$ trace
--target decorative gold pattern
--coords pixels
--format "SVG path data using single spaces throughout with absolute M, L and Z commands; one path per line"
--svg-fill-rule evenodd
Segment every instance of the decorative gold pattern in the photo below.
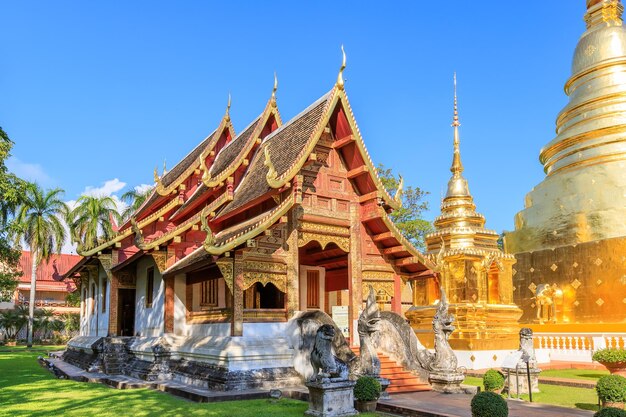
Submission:
M 276 170 L 271 160 L 271 156 L 270 151 L 268 146 L 264 146 L 264 158 L 265 156 L 264 165 L 269 169 L 266 175 L 266 179 L 269 185 L 274 188 L 279 188 L 284 184 L 278 180 L 278 175 Z
M 574 281 L 572 281 L 570 285 L 575 289 L 577 289 L 582 285 L 580 281 L 578 279 L 574 279 Z
M 550 268 L 554 273 L 558 268 L 558 266 L 557 265 L 553 263 Z
M 231 294 L 234 294 L 233 285 L 234 275 L 234 261 L 232 258 L 228 258 L 222 257 L 216 261 L 216 265 L 217 265 L 220 271 L 227 286 L 231 292 Z
M 324 250 L 329 243 L 334 243 L 345 252 L 349 252 L 350 248 L 350 228 L 325 224 L 308 222 L 302 222 L 299 229 L 299 233 L 298 246 L 301 247 L 312 241 L 317 241 Z
M 247 289 L 254 284 L 258 282 L 264 286 L 271 282 L 280 292 L 287 293 L 287 265 L 279 263 L 273 262 L 249 261 L 245 261 L 243 274 L 244 280 L 243 290 Z
M 601 307 L 604 303 L 604 300 L 601 298 L 600 298 L 596 300 L 596 304 Z
M 156 265 L 158 269 L 161 274 L 166 270 L 167 259 L 167 255 L 165 251 L 154 251 L 149 254 L 153 257 L 153 258 Z

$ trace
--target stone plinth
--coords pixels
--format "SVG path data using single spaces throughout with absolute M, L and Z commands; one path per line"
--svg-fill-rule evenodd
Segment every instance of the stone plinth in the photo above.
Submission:
M 510 373 L 510 394 L 515 397 L 519 394 L 528 394 L 528 379 L 527 370 L 525 366 L 519 366 L 516 373 L 515 369 L 502 369 L 502 372 L 505 376 L 505 385 L 503 391 L 506 393 L 509 388 L 509 371 Z M 539 375 L 541 370 L 537 368 L 530 368 L 530 376 L 532 391 L 534 393 L 539 393 Z
M 309 408 L 304 414 L 308 416 L 323 417 L 335 417 L 354 416 L 358 414 L 354 407 L 354 400 L 353 389 L 356 382 L 348 380 L 337 380 L 327 379 L 322 381 L 310 381 L 305 384 L 309 390 Z
M 445 393 L 462 393 L 465 391 L 460 387 L 466 377 L 463 373 L 452 371 L 434 371 L 429 374 L 429 383 L 431 384 L 434 391 Z

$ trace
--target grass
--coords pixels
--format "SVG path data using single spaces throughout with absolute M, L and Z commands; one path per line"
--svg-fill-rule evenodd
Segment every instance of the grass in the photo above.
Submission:
M 95 415 L 101 417 L 134 416 L 140 417 L 149 416 L 185 417 L 189 416 L 228 417 L 232 416 L 245 417 L 301 417 L 308 407 L 308 403 L 287 399 L 282 399 L 274 403 L 264 400 L 237 401 L 203 404 L 188 401 L 163 393 L 147 389 L 125 390 L 116 390 L 100 384 L 82 383 L 54 378 L 51 373 L 41 367 L 36 360 L 37 356 L 60 347 L 36 347 L 31 350 L 19 347 L 0 347 L 0 416 L 5 417 L 51 417 L 55 416 L 80 417 Z M 375 417 L 379 415 L 374 413 L 365 413 L 361 416 Z
M 560 370 L 545 370 L 541 372 L 540 377 L 553 377 L 562 378 L 579 379 L 584 380 L 597 381 L 601 377 L 605 375 L 610 375 L 609 371 L 605 370 L 590 370 L 568 369 L 564 369 Z
M 598 410 L 597 401 L 598 403 L 597 395 L 595 389 L 580 388 L 543 384 L 539 384 L 540 393 L 533 393 L 533 402 L 587 410 Z M 484 389 L 481 378 L 473 377 L 467 377 L 464 382 L 467 385 L 479 386 Z M 527 401 L 529 400 L 528 395 L 521 395 L 521 398 Z

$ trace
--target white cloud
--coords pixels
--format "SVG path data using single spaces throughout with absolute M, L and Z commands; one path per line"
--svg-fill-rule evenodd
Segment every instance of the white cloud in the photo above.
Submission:
M 155 186 L 152 184 L 140 184 L 142 185 L 135 186 L 134 189 L 136 191 L 142 193 L 149 189 L 153 188 Z
M 10 156 L 6 161 L 6 165 L 9 171 L 21 178 L 38 184 L 45 187 L 53 185 L 54 181 L 44 170 L 42 166 L 38 164 L 25 162 L 14 156 Z
M 106 181 L 104 183 L 101 187 L 87 186 L 82 194 L 90 196 L 111 196 L 115 193 L 123 189 L 126 185 L 126 183 L 121 181 L 117 178 Z

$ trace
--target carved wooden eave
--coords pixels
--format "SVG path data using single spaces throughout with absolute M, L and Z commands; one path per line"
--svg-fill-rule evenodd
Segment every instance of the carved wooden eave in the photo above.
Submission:
M 92 256 L 121 241 L 129 237 L 135 233 L 132 224 L 128 224 L 124 229 L 119 231 L 109 240 L 91 248 L 77 248 L 77 253 L 82 256 Z M 178 206 L 183 204 L 183 199 L 180 197 L 176 197 L 152 214 L 137 222 L 137 226 L 140 230 L 144 228 L 160 218 Z
M 295 192 L 289 195 L 280 205 L 261 215 L 252 222 L 244 226 L 238 225 L 223 230 L 216 234 L 211 245 L 202 245 L 208 254 L 218 255 L 231 250 L 253 238 L 263 232 L 283 217 L 298 199 Z M 223 236 L 228 236 L 225 240 Z
M 369 286 L 373 287 L 376 293 L 383 291 L 387 296 L 391 297 L 395 295 L 394 287 L 395 283 L 394 278 L 395 274 L 393 270 L 383 269 L 379 269 L 374 266 L 363 265 L 362 278 L 362 299 L 366 299 L 369 293 Z
M 212 172 L 213 166 L 207 173 L 207 175 L 202 177 L 203 182 L 206 186 L 211 188 L 219 185 L 225 181 L 228 177 L 232 176 L 237 169 L 246 164 L 254 148 L 261 143 L 260 137 L 262 132 L 269 120 L 273 117 L 279 127 L 283 124 L 274 96 L 268 102 L 262 114 L 258 117 L 256 125 L 246 142 L 244 146 L 238 154 L 232 161 L 227 168 L 219 172 Z M 246 130 L 245 128 L 242 132 Z
M 243 289 L 246 290 L 256 283 L 260 283 L 265 287 L 269 282 L 276 286 L 278 290 L 284 293 L 287 293 L 287 263 L 272 262 L 268 262 L 261 260 L 245 260 L 243 267 Z
M 399 248 L 398 253 L 404 252 L 408 253 L 408 257 L 392 259 L 392 264 L 398 269 L 406 267 L 410 265 L 419 264 L 423 265 L 427 269 L 432 270 L 436 270 L 436 265 L 433 261 L 429 259 L 416 248 L 413 245 L 410 241 L 404 237 L 382 207 L 377 207 L 377 214 L 389 231 L 389 237 L 395 239 L 398 244 L 383 248 L 383 255 L 384 251 L 395 247 Z M 373 238 L 376 242 L 376 237 Z

